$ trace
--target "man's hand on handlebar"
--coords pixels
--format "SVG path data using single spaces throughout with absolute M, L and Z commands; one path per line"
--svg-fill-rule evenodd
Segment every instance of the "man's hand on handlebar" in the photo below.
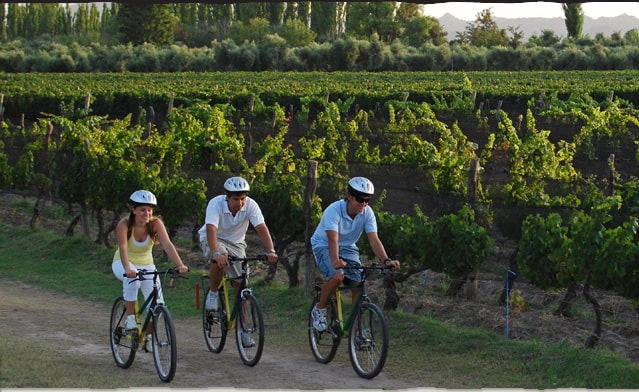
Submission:
M 400 263 L 398 260 L 394 259 L 390 260 L 391 259 L 387 259 L 384 263 L 384 266 L 389 268 L 395 271 L 400 269 Z
M 227 268 L 229 266 L 228 253 L 220 253 L 222 254 L 214 255 L 213 259 L 221 269 Z
M 339 269 L 343 268 L 347 266 L 347 263 L 340 257 L 337 261 L 333 261 L 332 263 L 334 268 Z
M 276 264 L 278 260 L 278 256 L 277 253 L 273 252 L 270 252 L 266 254 L 267 261 L 272 264 Z

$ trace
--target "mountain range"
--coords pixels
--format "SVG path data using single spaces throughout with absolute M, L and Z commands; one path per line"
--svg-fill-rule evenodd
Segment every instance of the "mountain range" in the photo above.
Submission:
M 522 18 L 506 18 L 493 16 L 492 19 L 500 29 L 505 29 L 511 26 L 524 34 L 523 41 L 526 42 L 532 35 L 541 36 L 543 30 L 552 30 L 557 37 L 562 38 L 567 37 L 567 31 L 564 18 L 557 17 L 553 18 L 542 18 L 538 17 Z M 635 29 L 639 29 L 639 18 L 625 14 L 614 17 L 608 17 L 592 18 L 584 15 L 583 34 L 593 38 L 600 32 L 607 37 L 614 33 L 619 33 L 623 36 L 628 30 Z M 446 38 L 449 41 L 455 40 L 458 32 L 464 32 L 470 23 L 475 23 L 475 21 L 468 21 L 459 19 L 448 13 L 437 19 L 443 28 L 448 34 Z

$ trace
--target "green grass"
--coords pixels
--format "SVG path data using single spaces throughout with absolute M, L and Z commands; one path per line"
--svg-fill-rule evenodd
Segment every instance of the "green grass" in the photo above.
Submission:
M 433 318 L 398 312 L 388 312 L 391 342 L 385 373 L 391 377 L 415 381 L 421 385 L 440 388 L 521 388 L 544 389 L 567 388 L 628 389 L 639 387 L 639 365 L 607 349 L 590 350 L 566 345 L 552 345 L 537 341 L 512 341 L 485 329 L 460 327 L 441 322 Z M 112 250 L 98 245 L 91 240 L 78 237 L 61 237 L 41 229 L 32 230 L 24 227 L 12 227 L 0 219 L 0 261 L 5 279 L 21 281 L 70 295 L 109 305 L 121 294 L 121 285 L 111 273 Z M 311 299 L 305 298 L 303 287 L 289 288 L 281 283 L 266 285 L 261 279 L 253 279 L 252 285 L 263 309 L 270 343 L 310 355 L 306 334 L 307 314 Z M 201 317 L 195 305 L 195 285 L 205 283 L 200 279 L 204 270 L 188 272 L 188 280 L 183 279 L 165 294 L 173 317 L 180 319 Z M 424 367 L 430 370 L 428 380 L 422 376 Z M 4 343 L 13 344 L 9 337 L 0 335 Z M 338 350 L 338 358 L 343 355 L 347 361 L 345 350 Z

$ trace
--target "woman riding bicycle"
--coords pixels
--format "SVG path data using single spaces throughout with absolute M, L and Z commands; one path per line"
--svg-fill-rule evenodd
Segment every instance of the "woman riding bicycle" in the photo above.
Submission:
M 113 257 L 112 269 L 115 276 L 123 282 L 123 296 L 126 302 L 126 311 L 127 315 L 126 326 L 127 331 L 137 329 L 135 314 L 135 306 L 138 294 L 138 289 L 141 289 L 145 299 L 149 296 L 153 289 L 153 280 L 135 280 L 137 271 L 142 268 L 152 272 L 156 270 L 153 259 L 152 246 L 159 243 L 172 261 L 174 261 L 180 273 L 188 273 L 188 267 L 184 265 L 175 247 L 171 241 L 161 218 L 153 216 L 153 211 L 157 204 L 157 200 L 154 194 L 146 190 L 137 190 L 130 197 L 131 210 L 128 217 L 121 219 L 116 228 L 116 234 L 118 242 L 118 247 Z M 157 283 L 159 292 L 158 302 L 164 303 L 159 279 Z M 153 326 L 149 325 L 145 333 L 150 334 Z M 151 346 L 147 344 L 147 352 Z M 150 344 L 150 339 L 146 340 Z
M 358 248 L 356 244 L 363 231 L 367 233 L 368 241 L 375 256 L 382 260 L 383 264 L 395 270 L 400 268 L 399 260 L 394 260 L 387 256 L 385 249 L 377 234 L 377 224 L 375 215 L 369 204 L 371 198 L 374 193 L 374 187 L 371 181 L 363 177 L 354 177 L 348 181 L 348 191 L 345 198 L 334 202 L 325 209 L 318 225 L 311 239 L 311 243 L 317 266 L 324 275 L 326 280 L 322 287 L 319 302 L 313 310 L 313 325 L 319 332 L 327 329 L 326 313 L 326 306 L 330 297 L 345 279 L 345 272 L 341 269 L 350 264 L 355 267 L 361 263 Z M 357 272 L 346 272 L 346 277 L 354 282 L 358 282 L 362 279 Z M 353 289 L 352 294 L 355 299 L 359 293 L 358 289 Z

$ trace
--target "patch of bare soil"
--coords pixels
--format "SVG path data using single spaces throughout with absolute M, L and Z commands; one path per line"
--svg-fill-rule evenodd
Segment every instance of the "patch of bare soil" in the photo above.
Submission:
M 244 366 L 239 357 L 233 336 L 229 335 L 226 346 L 220 354 L 212 354 L 205 346 L 200 322 L 192 320 L 175 320 L 179 354 L 176 375 L 170 384 L 163 383 L 157 376 L 151 354 L 139 350 L 131 367 L 127 369 L 118 369 L 113 360 L 108 343 L 109 307 L 100 305 L 46 290 L 36 290 L 28 284 L 7 281 L 0 278 L 0 324 L 4 326 L 10 325 L 11 329 L 2 332 L 26 341 L 38 341 L 42 345 L 52 346 L 62 354 L 73 354 L 72 359 L 66 359 L 65 363 L 70 366 L 99 363 L 96 367 L 112 375 L 113 388 L 156 388 L 161 387 L 184 388 L 299 389 L 406 389 L 418 386 L 408 381 L 394 379 L 384 372 L 371 381 L 358 377 L 349 364 L 336 360 L 326 365 L 318 364 L 310 353 L 304 354 L 288 352 L 267 342 L 260 362 L 252 367 Z M 104 385 L 90 385 L 94 380 L 89 379 L 84 387 L 104 389 Z M 69 385 L 58 385 L 54 379 L 48 387 L 65 388 Z

